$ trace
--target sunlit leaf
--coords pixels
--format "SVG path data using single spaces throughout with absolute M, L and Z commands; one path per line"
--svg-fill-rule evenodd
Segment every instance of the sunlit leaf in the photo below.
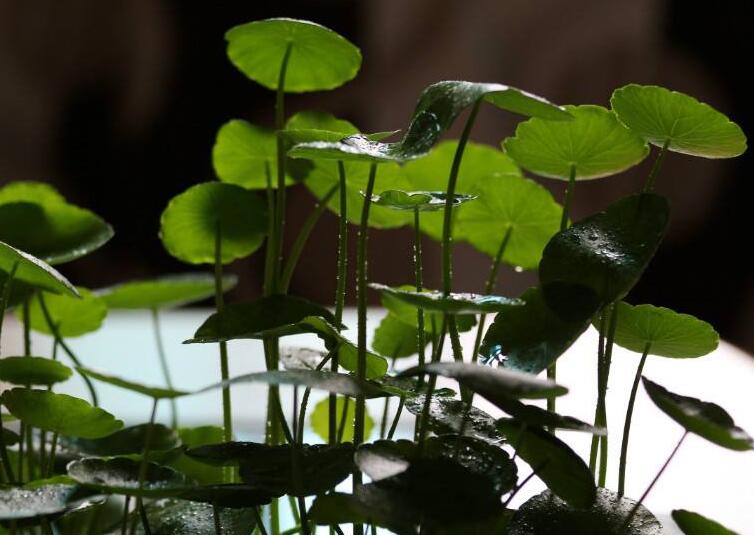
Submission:
M 656 406 L 688 431 L 698 435 L 722 447 L 733 450 L 742 451 L 754 449 L 754 439 L 742 429 L 736 426 L 730 415 L 721 407 L 715 404 L 702 401 L 696 398 L 679 395 L 672 392 L 642 376 L 642 382 L 647 393 Z
M 399 210 L 429 212 L 443 210 L 447 201 L 447 197 L 446 193 L 437 191 L 417 191 L 385 190 L 379 194 L 372 196 L 372 204 L 379 206 L 384 206 Z M 476 199 L 476 195 L 455 194 L 453 198 L 453 206 L 458 206 L 462 204 Z
M 84 367 L 77 367 L 77 371 L 93 379 L 121 388 L 142 394 L 150 397 L 154 399 L 172 399 L 184 396 L 189 394 L 189 392 L 166 388 L 158 387 L 152 387 L 103 373 Z
M 139 480 L 140 461 L 122 457 L 115 457 L 107 459 L 92 457 L 73 461 L 68 466 L 68 475 L 83 485 L 101 492 L 134 496 L 141 496 L 154 498 L 171 496 L 193 487 L 193 482 L 171 468 L 151 462 L 147 463 L 146 475 L 140 489 Z
M 414 290 L 402 289 L 405 287 L 390 287 L 382 284 L 370 283 L 370 288 L 390 295 L 412 305 L 423 309 L 453 314 L 469 314 L 497 312 L 513 306 L 519 306 L 524 303 L 518 299 L 492 295 L 483 295 L 468 293 L 452 293 L 446 297 L 441 291 L 427 290 L 420 292 Z
M 74 297 L 67 295 L 45 295 L 44 300 L 52 322 L 56 326 L 61 337 L 68 338 L 75 337 L 94 332 L 100 329 L 107 315 L 108 311 L 105 301 L 86 288 L 78 287 L 77 290 L 80 297 Z M 29 321 L 31 329 L 45 334 L 52 335 L 52 331 L 38 299 L 31 299 L 29 309 Z M 19 320 L 23 320 L 22 312 L 18 309 L 17 314 Z
M 5 281 L 9 273 L 16 267 L 14 282 L 19 281 L 35 288 L 43 289 L 58 294 L 65 294 L 78 295 L 76 288 L 61 274 L 47 263 L 27 253 L 0 241 L 0 280 Z
M 347 409 L 345 406 L 346 398 L 339 395 L 336 399 L 336 429 L 339 429 L 342 420 L 344 422 L 343 429 L 342 442 L 351 442 L 353 439 L 353 427 L 352 423 L 355 417 L 355 403 L 349 400 Z M 313 431 L 324 441 L 328 441 L 329 437 L 329 398 L 323 398 L 314 407 L 310 415 L 310 425 Z M 366 410 L 364 424 L 364 436 L 368 438 L 370 435 L 374 425 L 374 421 L 367 410 Z M 344 408 L 346 408 L 345 419 L 342 418 Z
M 215 280 L 213 275 L 202 273 L 185 273 L 187 274 L 169 275 L 147 280 L 134 280 L 98 290 L 96 294 L 101 297 L 110 309 L 166 309 L 180 307 L 212 297 L 215 293 Z M 232 274 L 223 275 L 222 282 L 223 291 L 230 291 L 237 283 L 238 277 Z
M 216 252 L 215 242 L 218 230 L 220 234 L 221 263 L 225 264 L 250 255 L 262 245 L 267 228 L 267 205 L 260 196 L 239 186 L 217 182 L 207 182 L 195 185 L 173 198 L 161 215 L 160 226 L 160 237 L 167 251 L 177 259 L 192 264 L 214 263 Z
M 649 151 L 645 141 L 618 121 L 614 113 L 600 106 L 590 105 L 564 107 L 574 118 L 570 121 L 550 121 L 534 118 L 517 125 L 515 136 L 504 141 L 504 149 L 519 165 L 531 172 L 541 176 L 568 180 L 573 166 L 577 180 L 601 178 L 621 172 L 641 162 L 647 155 Z
M 0 358 L 0 381 L 6 382 L 18 385 L 43 385 L 48 386 L 60 382 L 66 381 L 72 374 L 72 370 L 61 363 L 44 357 L 20 356 Z
M 672 510 L 672 517 L 684 535 L 737 535 L 737 533 L 724 527 L 720 524 L 697 513 L 685 510 Z
M 390 315 L 408 325 L 418 328 L 417 307 L 413 304 L 408 302 L 389 292 L 381 292 L 380 299 L 383 307 L 387 309 Z M 438 311 L 424 310 L 424 316 L 425 330 L 428 341 L 431 339 L 432 329 L 433 322 L 438 336 L 440 331 L 443 319 L 443 313 Z M 456 323 L 459 332 L 465 332 L 471 330 L 476 324 L 476 317 L 472 314 L 461 314 L 456 316 Z M 413 292 L 416 286 L 405 285 L 394 287 L 395 290 Z
M 746 150 L 746 138 L 740 127 L 710 106 L 682 93 L 655 86 L 646 86 L 631 84 L 614 91 L 611 100 L 611 105 L 621 122 L 654 145 L 661 147 L 668 141 L 668 150 L 691 155 L 709 158 L 726 158 L 738 156 Z

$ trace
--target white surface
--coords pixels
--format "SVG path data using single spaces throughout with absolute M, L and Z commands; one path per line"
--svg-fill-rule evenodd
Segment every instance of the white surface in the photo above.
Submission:
M 676 508 L 686 508 L 706 515 L 745 535 L 754 535 L 754 454 L 728 451 L 691 434 L 645 503 L 661 517 Z M 679 360 L 649 357 L 644 374 L 673 391 L 717 403 L 729 411 L 739 426 L 754 433 L 754 359 L 729 344 L 722 343 L 717 351 L 700 359 Z M 117 312 L 110 315 L 103 330 L 93 335 L 71 340 L 70 344 L 86 366 L 148 384 L 161 385 L 162 381 L 148 314 L 136 312 Z M 639 497 L 682 434 L 682 429 L 656 409 L 640 387 L 633 421 L 626 490 L 628 496 Z M 190 337 L 209 311 L 177 311 L 163 314 L 163 332 L 175 386 L 182 389 L 196 389 L 220 380 L 216 345 L 184 345 L 179 342 Z M 596 333 L 592 328 L 558 361 L 558 381 L 572 390 L 558 401 L 558 412 L 592 422 L 596 395 Z M 608 405 L 610 467 L 608 473 L 608 486 L 615 489 L 625 406 L 639 356 L 616 347 L 610 377 Z M 236 431 L 246 436 L 260 436 L 266 402 L 265 387 L 242 385 L 232 389 Z M 145 397 L 99 383 L 98 389 L 103 407 L 130 424 L 147 419 L 151 402 Z M 211 392 L 178 400 L 181 422 L 189 425 L 221 422 L 220 392 Z M 263 369 L 261 341 L 237 341 L 230 343 L 231 376 Z M 17 325 L 10 318 L 3 342 L 3 354 L 19 353 L 21 345 Z M 586 434 L 561 432 L 559 436 L 568 442 L 584 459 L 588 458 L 590 437 Z M 286 338 L 284 345 L 306 345 L 317 349 L 322 343 L 312 334 Z M 55 389 L 60 392 L 86 397 L 86 391 L 77 377 Z M 49 355 L 50 342 L 47 337 L 33 336 L 34 354 Z M 517 497 L 516 504 L 545 487 L 533 480 Z M 370 311 L 370 332 L 382 317 L 382 311 Z M 380 401 L 373 403 L 370 411 L 376 421 L 382 411 Z M 169 406 L 163 402 L 158 418 L 167 422 Z M 472 346 L 474 332 L 463 334 L 464 348 Z M 355 327 L 355 315 L 351 310 L 344 323 Z M 499 413 L 482 400 L 478 404 L 495 416 Z M 523 477 L 531 471 L 526 465 L 519 465 Z M 323 395 L 313 393 L 310 408 Z M 669 521 L 667 534 L 678 533 Z M 400 362 L 402 368 L 412 363 L 411 359 Z M 444 385 L 455 387 L 452 381 L 441 381 Z

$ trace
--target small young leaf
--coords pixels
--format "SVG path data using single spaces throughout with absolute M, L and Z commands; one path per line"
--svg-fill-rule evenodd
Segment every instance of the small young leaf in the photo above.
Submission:
M 361 65 L 361 54 L 358 48 L 334 31 L 313 22 L 283 18 L 272 18 L 243 24 L 230 29 L 225 36 L 228 43 L 227 54 L 233 64 L 250 79 L 271 90 L 277 90 L 280 77 L 280 69 L 287 49 L 290 48 L 284 88 L 286 92 L 295 93 L 333 89 L 342 85 L 355 77 Z
M 646 378 L 642 377 L 645 390 L 654 404 L 668 416 L 690 432 L 698 435 L 722 447 L 733 450 L 742 451 L 754 449 L 754 439 L 743 430 L 736 426 L 730 415 L 721 407 L 713 403 L 704 402 L 698 399 L 684 396 L 673 393 Z
M 310 425 L 313 431 L 324 441 L 328 441 L 329 437 L 329 398 L 322 398 L 315 406 L 310 416 Z M 354 421 L 355 413 L 355 404 L 349 399 L 344 421 L 345 423 L 343 429 L 342 442 L 351 442 L 353 439 L 353 425 L 350 424 Z M 336 399 L 336 430 L 340 425 L 347 398 L 339 396 Z M 365 411 L 364 435 L 367 439 L 370 435 L 374 425 L 374 421 L 368 411 Z
M 618 305 L 618 317 L 615 335 L 615 344 L 641 354 L 649 343 L 649 354 L 674 358 L 691 358 L 705 355 L 715 350 L 719 342 L 719 336 L 711 325 L 690 315 L 678 313 L 666 308 L 646 304 L 634 306 L 621 301 Z
M 61 445 L 67 452 L 74 453 L 84 456 L 109 456 L 141 454 L 145 446 L 147 434 L 150 433 L 150 451 L 165 451 L 179 446 L 181 442 L 176 431 L 161 424 L 154 424 L 149 432 L 149 424 L 141 424 L 124 428 L 109 435 L 94 439 L 87 439 L 76 437 L 61 437 Z
M 738 535 L 737 533 L 724 527 L 720 524 L 697 513 L 685 510 L 672 510 L 672 517 L 684 535 Z
M 40 385 L 49 386 L 56 383 L 65 381 L 72 376 L 72 370 L 68 367 L 57 361 L 42 357 L 36 357 L 15 356 L 0 358 L 0 381 L 6 382 L 18 385 Z
M 151 387 L 117 377 L 109 375 L 90 369 L 83 367 L 77 367 L 77 371 L 93 379 L 121 388 L 142 394 L 150 397 L 154 399 L 173 399 L 190 394 L 190 392 L 158 387 Z
M 183 475 L 168 467 L 151 462 L 147 463 L 146 477 L 140 490 L 139 477 L 140 462 L 129 458 L 121 457 L 115 457 L 107 459 L 93 457 L 74 461 L 68 464 L 68 475 L 84 486 L 103 492 L 131 496 L 139 496 L 155 498 L 171 496 L 191 488 L 195 485 Z
M 503 436 L 497 429 L 494 418 L 477 407 L 472 406 L 468 414 L 467 420 L 464 425 L 464 417 L 468 404 L 460 400 L 445 396 L 439 396 L 437 390 L 431 400 L 429 410 L 429 428 L 437 434 L 443 434 L 458 433 L 464 426 L 464 435 L 494 444 L 498 444 L 503 441 Z M 409 397 L 405 400 L 405 408 L 411 413 L 418 416 L 422 414 L 425 398 L 422 394 Z
M 432 311 L 454 314 L 471 314 L 497 312 L 513 306 L 523 305 L 522 301 L 518 299 L 492 295 L 482 295 L 470 293 L 453 293 L 446 297 L 441 291 L 427 290 L 420 292 L 414 290 L 402 289 L 405 287 L 390 287 L 382 284 L 370 283 L 370 288 L 392 296 L 416 307 Z
M 14 284 L 19 281 L 35 288 L 46 290 L 58 294 L 67 294 L 78 296 L 76 288 L 59 272 L 43 261 L 29 254 L 0 241 L 0 281 L 4 281 L 16 265 Z
M 123 427 L 123 422 L 117 419 L 111 414 L 99 408 L 94 407 L 84 400 L 63 394 L 58 394 L 44 390 L 35 390 L 23 388 L 14 388 L 5 391 L 0 399 L 9 411 L 27 425 L 60 434 L 92 439 L 107 436 Z
M 161 215 L 160 225 L 160 237 L 167 251 L 177 259 L 192 264 L 214 263 L 216 251 L 215 243 L 218 230 L 220 234 L 221 263 L 226 264 L 249 255 L 261 247 L 267 228 L 266 203 L 258 195 L 239 186 L 217 182 L 208 182 L 195 185 L 173 198 Z
M 626 197 L 609 206 L 606 210 L 586 218 L 554 236 L 545 248 L 539 267 L 540 280 L 546 302 L 560 317 L 569 321 L 580 321 L 591 317 L 598 309 L 623 297 L 635 284 L 653 256 L 664 234 L 669 218 L 669 207 L 666 199 L 658 195 L 645 193 Z
M 216 510 L 210 504 L 198 503 L 170 498 L 153 501 L 144 505 L 151 535 L 176 535 L 180 534 L 205 535 L 217 535 L 218 531 L 215 524 L 215 511 L 222 535 L 247 535 L 255 529 L 255 513 L 250 509 L 233 509 L 220 507 Z M 145 535 L 144 527 L 137 518 L 131 518 L 128 522 L 135 526 L 135 535 Z M 134 512 L 131 516 L 135 517 L 139 514 Z
M 746 138 L 740 127 L 718 111 L 688 95 L 656 86 L 646 86 L 631 84 L 614 91 L 611 100 L 611 105 L 621 122 L 654 145 L 661 147 L 667 142 L 668 150 L 694 156 L 709 158 L 728 158 L 738 156 L 746 150 Z
M 428 364 L 422 367 L 415 367 L 401 372 L 398 376 L 414 376 L 424 374 L 434 374 L 455 379 L 459 384 L 468 388 L 494 404 L 499 403 L 499 399 L 521 398 L 526 399 L 539 399 L 567 394 L 568 389 L 550 380 L 540 379 L 534 375 L 506 369 L 462 362 L 439 362 Z
M 636 502 L 627 498 L 621 498 L 608 489 L 600 488 L 593 504 L 582 507 L 567 503 L 548 491 L 535 496 L 522 505 L 512 519 L 508 533 L 512 535 L 563 535 L 567 534 L 632 535 L 661 535 L 663 531 L 661 524 L 646 507 L 640 506 L 626 528 L 622 527 Z
M 204 273 L 188 273 L 176 275 L 168 275 L 149 280 L 135 280 L 98 290 L 95 294 L 103 299 L 109 309 L 167 309 L 180 307 L 212 297 L 215 293 L 215 280 L 213 275 Z M 223 291 L 227 292 L 237 285 L 238 276 L 231 274 L 223 276 L 222 283 Z
M 26 251 L 52 265 L 68 262 L 84 256 L 99 248 L 113 237 L 113 228 L 94 213 L 66 202 L 60 194 L 49 185 L 41 182 L 13 182 L 0 189 L 0 240 L 20 249 Z
M 649 152 L 646 142 L 618 121 L 614 113 L 600 106 L 590 105 L 564 107 L 573 116 L 573 120 L 557 122 L 533 118 L 519 124 L 514 137 L 504 140 L 504 149 L 520 166 L 540 176 L 568 180 L 573 166 L 577 180 L 594 179 L 616 174 L 641 162 Z
M 551 491 L 574 507 L 582 509 L 591 507 L 594 503 L 597 495 L 593 476 L 587 465 L 570 447 L 550 433 L 538 428 L 530 428 L 517 420 L 503 419 L 497 422 L 498 428 L 514 446 L 518 455 L 522 459 L 536 471 L 537 477 L 543 481 Z
M 525 304 L 520 307 L 511 307 L 498 313 L 485 335 L 479 352 L 487 359 L 502 357 L 504 367 L 537 375 L 547 368 L 571 346 L 587 328 L 589 324 L 588 320 L 578 321 L 570 321 L 562 319 L 552 311 L 543 298 L 541 290 L 535 287 L 527 290 L 521 297 Z
M 61 337 L 68 338 L 76 337 L 98 331 L 101 327 L 108 313 L 106 302 L 86 288 L 78 287 L 77 290 L 80 297 L 74 297 L 67 295 L 45 295 L 44 300 L 53 324 L 55 324 Z M 29 322 L 32 330 L 49 335 L 53 334 L 40 303 L 38 299 L 31 299 L 29 309 Z M 23 312 L 17 309 L 17 317 L 23 322 Z
M 447 196 L 445 192 L 423 191 L 416 191 L 386 190 L 378 195 L 372 195 L 372 203 L 379 206 L 384 206 L 399 210 L 413 211 L 417 209 L 422 212 L 429 212 L 443 210 L 446 204 Z M 466 195 L 456 193 L 453 199 L 453 205 L 457 206 L 476 199 L 476 195 Z

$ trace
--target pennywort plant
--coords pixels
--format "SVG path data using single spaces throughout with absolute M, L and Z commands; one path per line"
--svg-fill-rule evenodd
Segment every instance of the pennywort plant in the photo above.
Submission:
M 196 183 L 170 200 L 159 221 L 159 234 L 168 254 L 188 264 L 210 266 L 203 272 L 132 281 L 96 291 L 73 285 L 54 267 L 97 251 L 114 233 L 101 217 L 69 203 L 47 183 L 12 182 L 0 187 L 0 318 L 12 310 L 24 326 L 24 354 L 0 359 L 3 413 L 0 422 L 0 531 L 14 533 L 275 534 L 384 530 L 402 534 L 496 533 L 518 535 L 577 533 L 649 535 L 661 533 L 660 522 L 642 504 L 689 433 L 736 452 L 754 449 L 754 442 L 720 406 L 670 391 L 651 380 L 650 358 L 700 358 L 716 349 L 719 336 L 707 322 L 665 308 L 625 302 L 660 245 L 670 219 L 670 202 L 654 190 L 669 152 L 704 158 L 733 158 L 746 150 L 746 137 L 735 123 L 693 97 L 656 86 L 629 85 L 614 91 L 609 106 L 558 104 L 503 84 L 445 81 L 429 85 L 419 96 L 413 116 L 395 132 L 362 133 L 354 124 L 317 110 L 286 115 L 289 94 L 336 89 L 356 77 L 363 58 L 356 45 L 314 22 L 271 18 L 238 26 L 226 33 L 229 59 L 243 75 L 275 93 L 275 123 L 261 126 L 235 118 L 220 127 L 211 156 L 218 179 Z M 155 352 L 163 374 L 150 386 L 85 366 L 68 339 L 99 330 L 109 310 L 140 309 L 151 315 Z M 184 342 L 218 345 L 217 379 L 198 391 L 181 390 L 174 381 L 160 327 L 160 312 L 213 297 L 216 310 Z M 642 496 L 625 496 L 633 407 L 641 387 L 657 407 L 684 429 L 674 450 Z M 586 422 L 556 412 L 556 399 L 569 391 L 557 382 L 557 360 L 590 327 L 599 331 L 596 378 L 595 420 Z M 316 303 L 288 292 L 297 264 L 320 217 L 329 209 L 339 217 L 333 303 Z M 391 288 L 369 277 L 369 229 L 392 229 L 406 226 L 414 229 L 412 280 Z M 643 189 L 581 220 L 570 212 L 581 181 L 610 178 L 639 164 L 655 152 Z M 615 344 L 640 356 L 622 424 L 609 422 L 605 400 Z M 267 385 L 266 420 L 258 441 L 237 440 L 233 419 L 257 399 L 231 406 L 232 387 L 248 383 Z M 99 404 L 96 385 L 103 382 L 153 399 L 146 422 L 127 426 Z M 480 294 L 454 292 L 452 252 L 456 241 L 465 241 L 491 259 L 489 272 L 480 274 Z M 227 302 L 224 294 L 238 282 L 223 271 L 227 264 L 252 255 L 265 267 L 259 299 Z M 495 148 L 472 141 L 475 119 L 493 107 L 522 117 L 514 133 Z M 317 202 L 289 249 L 284 248 L 287 189 L 307 187 Z M 222 421 L 197 423 L 177 411 L 176 398 L 217 390 L 222 400 Z M 255 373 L 230 377 L 229 344 L 238 339 L 260 340 L 264 357 Z M 347 234 L 356 230 L 356 333 L 345 330 Z M 539 284 L 518 296 L 495 295 L 501 265 L 538 272 Z M 672 516 L 684 534 L 731 533 L 715 522 L 680 508 Z M 622 436 L 617 490 L 606 488 L 609 433 Z M 564 429 L 592 436 L 590 459 L 583 459 L 557 436 Z M 386 310 L 369 343 L 367 299 L 371 290 Z M 90 397 L 85 400 L 53 392 L 65 380 L 85 380 Z M 549 488 L 512 510 L 513 498 L 534 477 Z M 422 266 L 433 259 L 441 262 L 442 287 L 426 289 Z M 29 332 L 44 333 L 53 339 L 51 355 L 35 354 Z M 561 202 L 526 174 L 564 182 Z M 281 339 L 298 334 L 314 334 L 316 347 L 281 346 Z M 441 258 L 428 259 L 421 246 L 425 237 L 441 242 Z M 169 426 L 155 421 L 158 402 L 172 403 Z M 459 119 L 466 120 L 459 140 L 443 140 L 446 131 Z M 483 398 L 500 412 L 494 416 L 474 405 Z M 379 419 L 367 412 L 370 398 L 383 408 Z M 281 397 L 290 393 L 294 414 L 285 414 Z M 458 333 L 471 331 L 475 343 L 465 348 Z M 448 378 L 457 388 L 438 388 L 437 376 Z M 515 459 L 531 468 L 520 475 Z M 413 433 L 398 425 L 410 419 Z M 546 400 L 546 408 L 527 400 Z

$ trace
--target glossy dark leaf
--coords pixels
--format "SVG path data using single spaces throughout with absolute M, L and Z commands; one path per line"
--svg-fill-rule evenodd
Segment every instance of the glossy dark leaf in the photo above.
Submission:
M 154 399 L 172 399 L 184 396 L 190 394 L 190 392 L 158 387 L 151 387 L 117 377 L 101 373 L 97 371 L 82 367 L 77 367 L 77 371 L 93 379 L 121 388 L 142 394 L 150 397 Z
M 443 210 L 447 201 L 447 196 L 445 192 L 433 191 L 416 191 L 384 190 L 380 194 L 372 196 L 372 203 L 379 206 L 384 206 L 399 210 L 429 212 Z M 462 204 L 476 199 L 476 195 L 467 195 L 456 193 L 453 199 L 453 206 L 458 206 Z
M 618 497 L 616 493 L 600 487 L 597 492 L 597 498 L 591 506 L 583 507 L 576 507 L 560 499 L 548 491 L 533 497 L 521 506 L 511 522 L 509 530 L 509 535 L 563 535 L 567 534 L 594 535 L 661 535 L 663 531 L 661 524 L 646 507 L 640 506 L 627 527 L 622 527 L 635 504 L 633 500 Z
M 390 315 L 408 325 L 418 328 L 417 307 L 393 294 L 388 292 L 381 292 L 380 298 L 383 307 L 387 309 Z M 434 323 L 438 336 L 440 331 L 443 319 L 443 313 L 438 311 L 426 310 L 424 312 L 425 331 L 427 340 L 431 340 L 432 324 Z M 476 316 L 472 314 L 461 314 L 456 316 L 456 321 L 459 332 L 465 332 L 471 330 L 476 324 Z M 397 290 L 410 292 L 414 291 L 415 286 L 403 285 L 393 288 Z
M 60 382 L 66 381 L 72 374 L 72 370 L 61 363 L 44 357 L 17 357 L 3 357 L 0 361 L 0 381 L 6 382 L 18 385 L 43 385 L 48 386 Z
M 141 424 L 122 429 L 112 434 L 96 439 L 85 439 L 77 437 L 61 437 L 60 443 L 63 448 L 69 452 L 84 456 L 111 456 L 137 454 L 141 454 L 145 446 L 146 436 L 149 429 L 149 424 Z M 151 451 L 159 451 L 168 450 L 179 446 L 181 442 L 175 430 L 161 424 L 154 424 L 151 433 L 149 446 Z
M 215 295 L 215 281 L 213 275 L 206 273 L 186 273 L 188 274 L 169 275 L 147 280 L 135 280 L 98 290 L 97 295 L 104 300 L 109 309 L 165 309 L 176 308 L 207 299 Z M 222 283 L 223 291 L 227 292 L 237 285 L 238 277 L 232 274 L 223 275 Z
M 672 510 L 672 517 L 684 535 L 738 535 L 737 533 L 724 527 L 720 524 L 697 513 L 685 510 Z
M 468 293 L 451 293 L 448 297 L 439 291 L 427 290 L 420 292 L 404 289 L 400 287 L 390 287 L 382 284 L 372 283 L 368 285 L 373 289 L 392 296 L 412 305 L 423 309 L 454 314 L 471 314 L 497 312 L 513 306 L 519 306 L 524 303 L 518 299 L 492 295 L 483 295 Z
M 111 414 L 99 408 L 94 407 L 84 400 L 64 394 L 58 394 L 44 390 L 37 390 L 22 388 L 14 388 L 3 392 L 1 399 L 3 405 L 14 415 L 27 425 L 60 434 L 86 438 L 98 438 L 109 435 L 123 427 L 123 422 L 117 419 Z
M 254 485 L 242 484 L 232 483 L 234 484 L 220 484 L 197 486 L 181 493 L 179 497 L 191 501 L 211 504 L 221 507 L 238 509 L 263 505 L 270 503 L 272 496 L 266 491 L 261 489 Z
M 5 280 L 7 275 L 17 266 L 14 278 L 14 283 L 18 281 L 34 288 L 42 289 L 53 293 L 79 296 L 76 288 L 61 274 L 51 266 L 43 261 L 27 253 L 0 241 L 0 272 L 3 276 L 1 280 Z
M 541 289 L 535 287 L 528 290 L 521 296 L 524 306 L 511 307 L 499 312 L 485 334 L 479 353 L 487 359 L 502 359 L 504 367 L 537 375 L 554 362 L 576 341 L 589 325 L 589 320 L 571 321 L 563 319 L 552 310 L 543 297 Z
M 129 458 L 121 457 L 115 457 L 107 459 L 93 457 L 74 461 L 68 464 L 68 475 L 86 487 L 95 489 L 102 492 L 154 498 L 172 496 L 189 489 L 194 486 L 193 482 L 171 468 L 151 462 L 147 464 L 146 476 L 141 489 L 139 487 L 139 474 L 140 462 Z
M 78 297 L 67 295 L 45 295 L 44 299 L 52 322 L 57 325 L 58 332 L 61 337 L 68 338 L 82 336 L 99 330 L 103 324 L 108 312 L 107 306 L 104 301 L 86 288 L 78 287 Z M 29 324 L 32 329 L 45 334 L 52 335 L 52 331 L 38 299 L 31 299 L 29 309 Z M 17 315 L 20 321 L 24 321 L 22 311 L 18 310 Z
M 438 434 L 458 433 L 463 425 L 464 415 L 468 404 L 452 397 L 440 396 L 436 391 L 431 400 L 429 410 L 429 429 Z M 496 428 L 494 418 L 479 408 L 471 406 L 468 419 L 464 427 L 464 435 L 491 443 L 496 444 L 503 441 L 503 436 Z M 410 413 L 418 416 L 422 414 L 425 399 L 425 395 L 417 395 L 406 398 L 405 407 Z
M 562 318 L 575 321 L 588 319 L 601 307 L 620 299 L 633 287 L 654 255 L 664 234 L 669 218 L 669 207 L 666 198 L 653 194 L 640 194 L 624 198 L 611 205 L 605 210 L 578 222 L 568 229 L 555 235 L 545 248 L 539 270 L 541 284 L 547 304 Z
M 189 533 L 193 535 L 217 535 L 213 506 L 207 504 L 175 499 L 162 499 L 145 504 L 151 535 L 181 535 Z M 251 509 L 233 509 L 220 507 L 218 512 L 221 534 L 226 535 L 247 535 L 255 528 L 255 515 Z M 132 518 L 128 520 L 135 525 L 135 535 L 142 535 L 146 532 L 138 518 Z M 132 513 L 134 517 L 138 514 Z
M 563 430 L 586 432 L 595 435 L 606 435 L 606 429 L 595 427 L 587 423 L 572 417 L 561 415 L 533 405 L 528 405 L 514 399 L 511 399 L 505 403 L 505 412 L 519 422 L 532 427 L 564 429 Z M 503 419 L 503 426 L 507 420 Z
M 515 420 L 498 420 L 497 427 L 506 437 L 509 443 L 514 446 L 519 457 L 537 472 L 537 477 L 543 481 L 551 491 L 575 508 L 589 508 L 594 504 L 596 497 L 596 489 L 593 476 L 587 465 L 570 447 L 550 433 L 538 428 L 529 428 L 524 424 Z
M 373 524 L 386 528 L 399 535 L 415 535 L 419 532 L 416 527 L 415 513 L 406 503 L 402 496 L 373 484 L 366 484 L 356 488 L 353 495 L 345 494 L 337 492 L 318 496 L 314 502 L 309 512 L 310 520 L 319 525 L 329 525 L 353 523 Z
M 698 435 L 722 447 L 733 450 L 742 451 L 754 449 L 754 439 L 742 429 L 736 426 L 730 415 L 721 407 L 713 403 L 705 402 L 696 398 L 679 395 L 672 392 L 642 376 L 642 382 L 647 393 L 656 406 L 688 431 Z

